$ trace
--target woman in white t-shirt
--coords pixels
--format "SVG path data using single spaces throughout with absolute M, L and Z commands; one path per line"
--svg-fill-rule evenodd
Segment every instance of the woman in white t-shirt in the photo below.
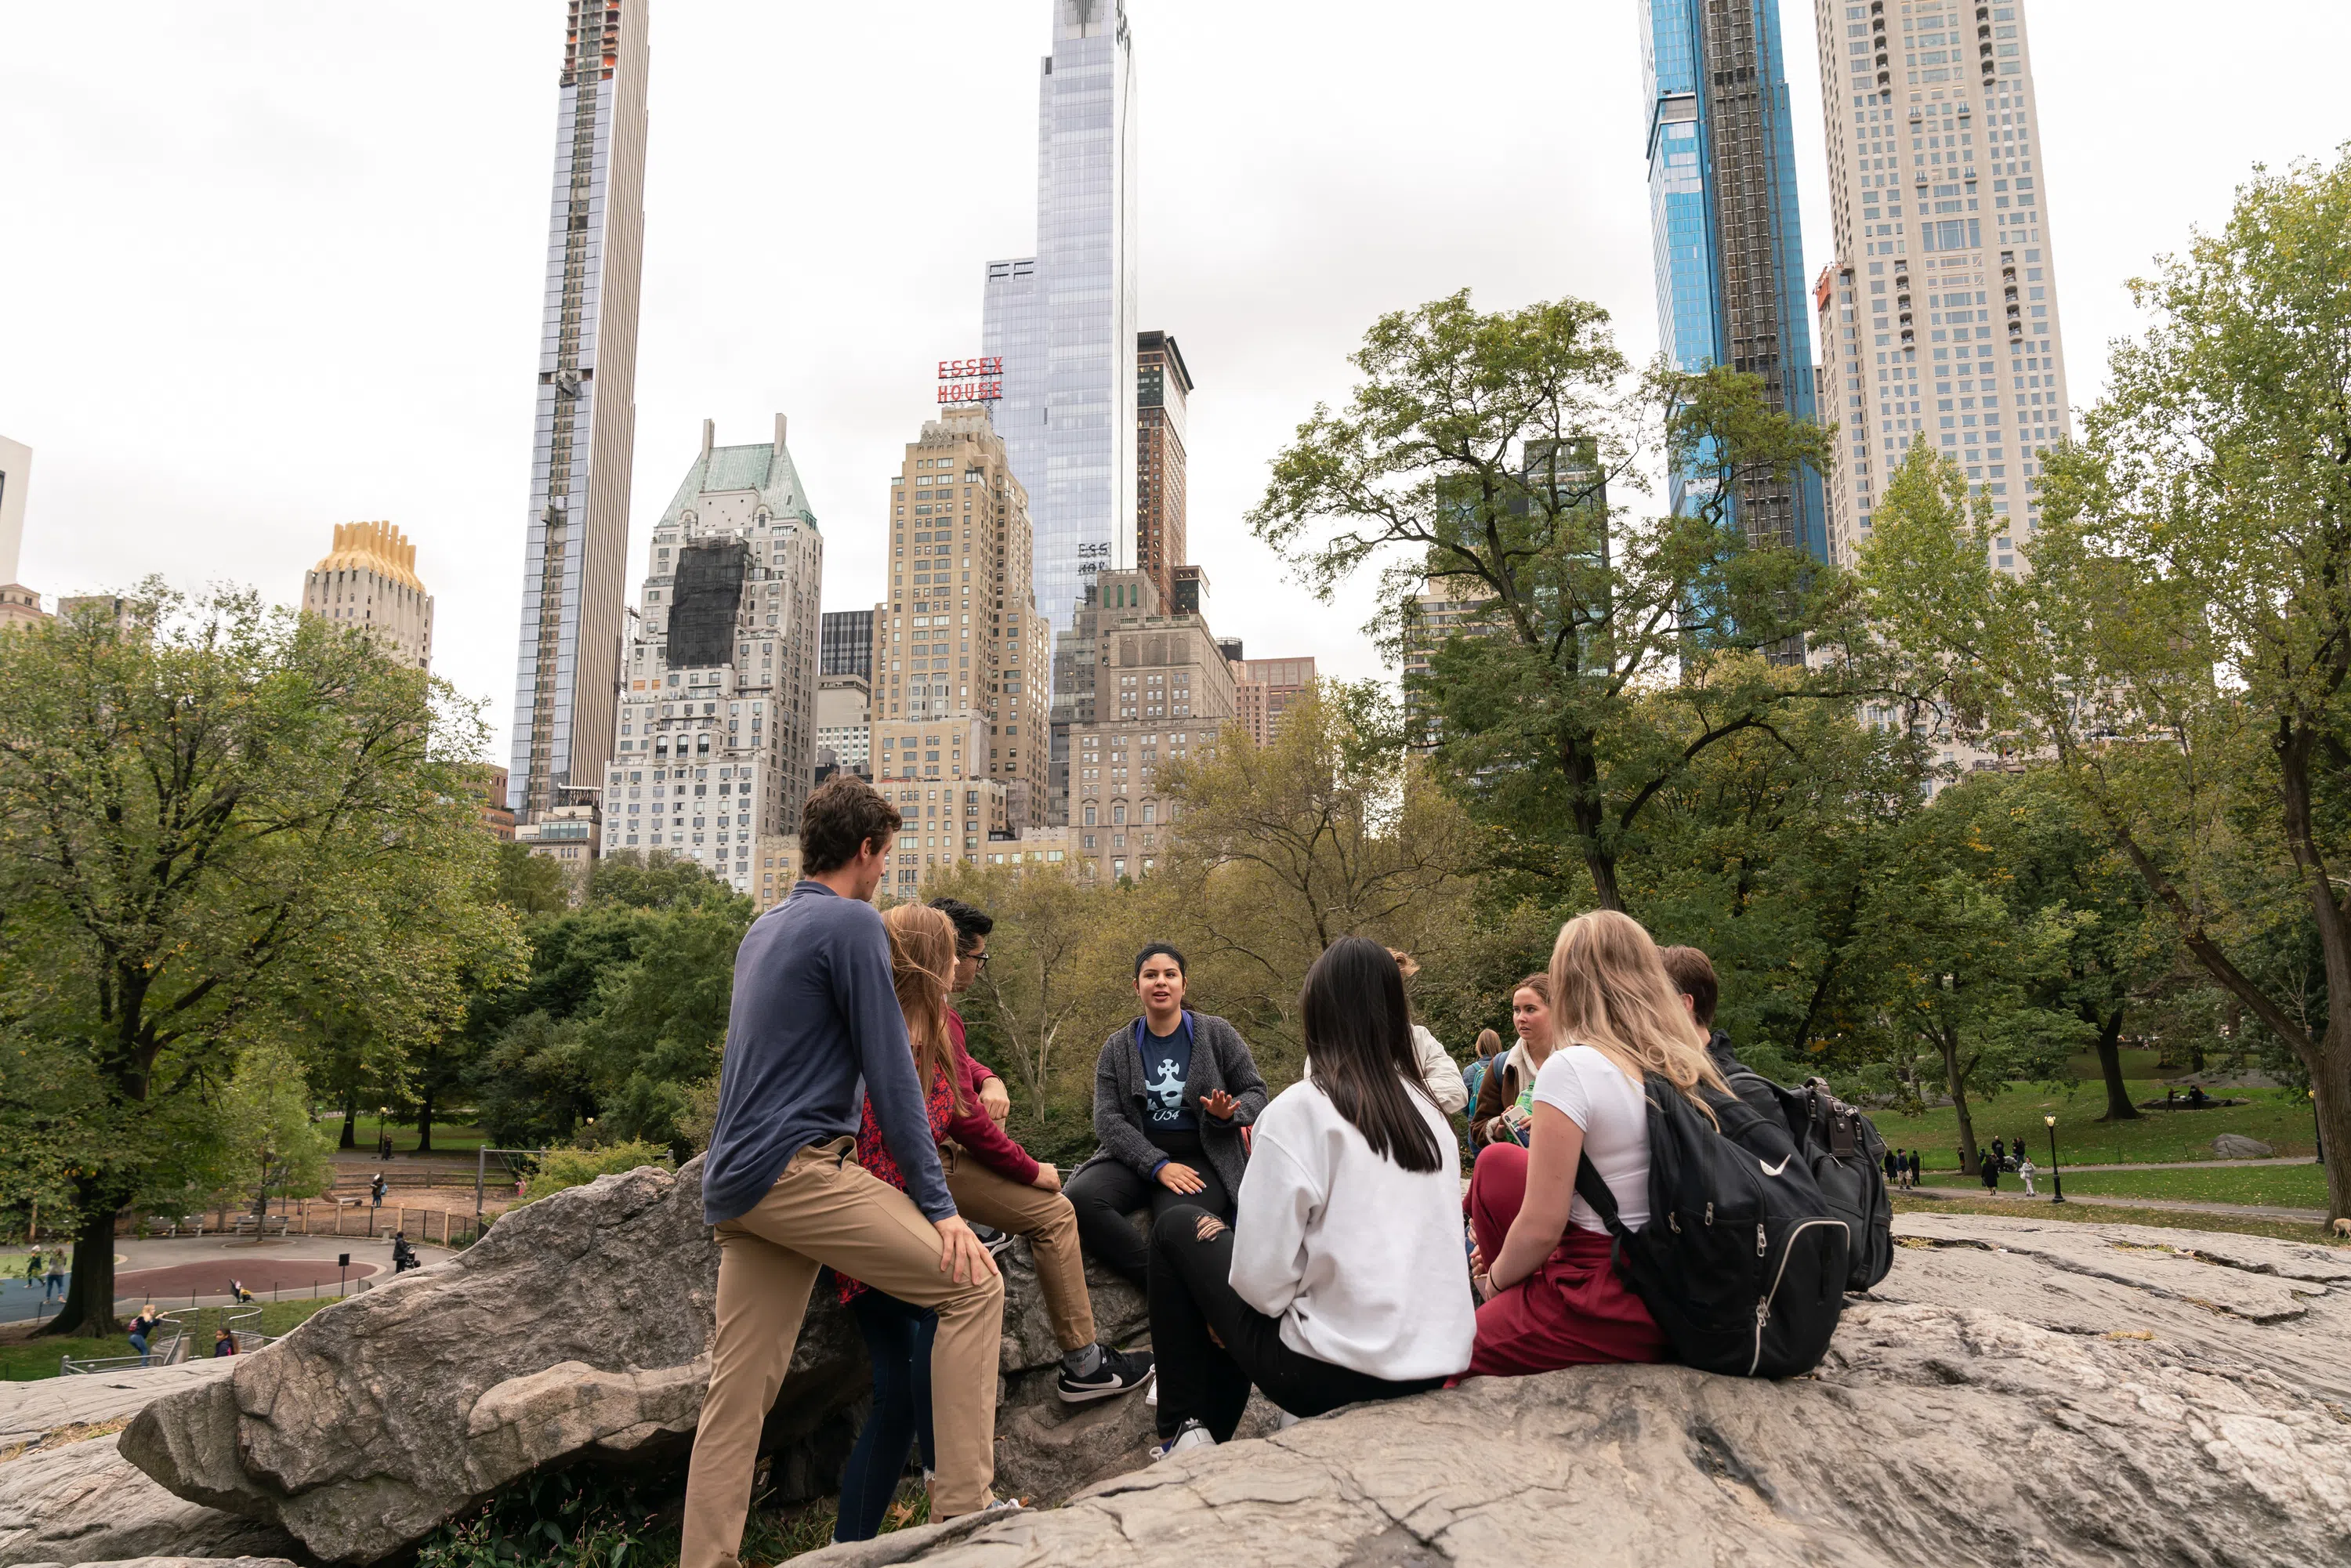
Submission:
M 1398 967 L 1381 946 L 1346 936 L 1325 951 L 1306 977 L 1301 1017 L 1313 1072 L 1259 1111 L 1231 1226 L 1195 1205 L 1170 1207 L 1154 1225 L 1148 1271 L 1153 1346 L 1157 1358 L 1159 1458 L 1230 1438 L 1253 1385 L 1288 1413 L 1308 1417 L 1358 1402 L 1390 1399 L 1437 1387 L 1468 1365 L 1476 1325 L 1461 1246 L 1458 1143 L 1419 1067 Z
M 1614 1196 L 1623 1224 L 1638 1231 L 1649 1219 L 1647 1112 L 1644 1079 L 1656 1076 L 1696 1101 L 1698 1085 L 1726 1090 L 1647 931 L 1621 912 L 1597 911 L 1567 923 L 1554 946 L 1550 974 L 1556 1045 L 1535 1076 L 1531 1146 L 1490 1145 L 1478 1160 L 1468 1201 L 1476 1252 L 1471 1264 L 1481 1301 L 1469 1375 L 1517 1375 L 1588 1363 L 1659 1361 L 1667 1354 L 1667 1343 L 1640 1299 L 1617 1276 L 1611 1263 L 1612 1239 L 1599 1218 L 1573 1189 L 1579 1165 L 1588 1159 Z

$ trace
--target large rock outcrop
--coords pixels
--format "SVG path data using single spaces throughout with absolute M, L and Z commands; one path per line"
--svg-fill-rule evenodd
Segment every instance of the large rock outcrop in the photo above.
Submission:
M 229 1377 L 157 1400 L 121 1436 L 122 1453 L 181 1499 L 284 1530 L 319 1560 L 365 1563 L 404 1547 L 517 1477 L 559 1462 L 674 1463 L 688 1446 L 703 1399 L 716 1291 L 717 1249 L 703 1221 L 698 1161 L 674 1175 L 650 1166 L 550 1197 L 506 1216 L 474 1249 L 322 1311 L 278 1345 L 238 1362 Z M 772 1490 L 785 1500 L 831 1489 L 870 1390 L 870 1371 L 850 1317 L 818 1290 L 766 1436 Z M 1021 1406 L 1050 1396 L 1050 1367 L 1059 1355 L 1023 1243 L 1007 1259 L 1005 1485 L 1058 1497 L 1125 1457 L 1112 1438 L 1139 1450 L 1142 1431 L 1103 1434 L 1075 1478 L 1048 1489 L 1068 1469 L 1034 1459 Z M 1141 1326 L 1144 1305 L 1123 1283 L 1092 1280 L 1100 1329 L 1121 1337 Z
M 1676 1367 L 1600 1368 L 1473 1384 L 1395 1406 L 1363 1407 L 1276 1432 L 1259 1412 L 1243 1441 L 1155 1468 L 1141 1463 L 1150 1414 L 1137 1398 L 1068 1412 L 1050 1398 L 1053 1345 L 1023 1252 L 1009 1258 L 998 1485 L 1066 1507 L 832 1550 L 816 1563 L 1175 1564 L 1208 1553 L 1288 1563 L 1519 1563 L 1552 1549 L 1583 1561 L 1679 1563 L 2336 1563 L 2351 1560 L 2351 1251 L 2256 1239 L 2100 1224 L 1927 1213 L 1903 1218 L 1896 1270 L 1870 1298 L 1856 1300 L 1820 1374 L 1780 1385 L 1719 1379 Z M 337 1306 L 223 1379 L 159 1399 L 123 1435 L 122 1450 L 211 1521 L 230 1514 L 286 1532 L 315 1559 L 361 1563 L 388 1555 L 529 1469 L 581 1458 L 636 1466 L 681 1452 L 698 1410 L 716 1266 L 693 1168 L 611 1177 L 518 1211 L 472 1252 Z M 770 1428 L 778 1492 L 825 1490 L 868 1381 L 854 1332 L 820 1294 Z M 1123 1285 L 1094 1281 L 1103 1332 L 1121 1337 L 1139 1325 L 1141 1304 Z M 158 1542 L 141 1549 L 221 1555 L 268 1547 Z M 0 1561 L 97 1557 L 51 1549 Z
M 1364 1406 L 1103 1482 L 1057 1511 L 829 1550 L 799 1561 L 818 1568 L 916 1562 L 946 1568 L 1117 1568 L 1230 1558 L 1298 1566 L 1573 1562 L 1671 1565 L 1960 1564 L 2339 1564 L 2351 1560 L 2350 1255 L 2317 1247 L 2135 1228 L 1926 1215 L 1903 1220 L 1907 1244 L 1878 1298 L 1855 1301 L 1819 1374 L 1783 1384 L 1749 1383 L 1669 1367 L 1586 1368 L 1521 1380 L 1481 1380 L 1397 1406 Z

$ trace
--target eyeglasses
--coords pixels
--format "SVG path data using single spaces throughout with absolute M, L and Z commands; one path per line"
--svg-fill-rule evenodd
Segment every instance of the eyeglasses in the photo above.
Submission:
M 984 967 L 990 961 L 990 956 L 984 951 L 979 953 L 965 956 L 965 961 L 972 963 L 976 966 Z

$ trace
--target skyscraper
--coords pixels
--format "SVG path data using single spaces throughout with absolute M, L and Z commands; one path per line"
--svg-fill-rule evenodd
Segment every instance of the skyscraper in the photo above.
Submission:
M 1099 570 L 1124 568 L 1134 560 L 1136 406 L 1136 161 L 1134 63 L 1123 0 L 1053 0 L 1053 42 L 1040 77 L 1037 255 L 988 263 L 983 298 L 982 353 L 1003 359 L 1005 395 L 995 412 L 1015 474 L 1028 491 L 1037 541 L 1033 580 L 1036 606 L 1058 628 L 1068 628 L 1082 591 Z
M 415 573 L 415 546 L 390 521 L 367 521 L 334 525 L 331 552 L 306 574 L 302 610 L 340 628 L 375 635 L 402 664 L 429 670 L 434 602 Z
M 1044 808 L 1048 757 L 1047 685 L 1051 642 L 1029 590 L 1035 541 L 1026 497 L 985 404 L 957 404 L 940 410 L 904 447 L 901 471 L 892 478 L 890 593 L 872 612 L 871 748 L 877 778 L 965 778 L 998 783 L 1015 828 L 1037 822 Z
M 1825 411 L 1842 423 L 1837 469 L 1829 485 L 1834 557 L 1847 561 L 1871 529 L 1874 503 L 1908 447 L 1926 442 L 1961 465 L 2004 524 L 1992 547 L 1996 567 L 2016 569 L 2015 544 L 2038 524 L 2039 451 L 2067 434 L 2065 369 L 2032 62 L 2022 0 L 1919 0 L 1890 7 L 1882 0 L 1816 0 L 1836 260 L 1815 289 L 1823 355 L 1819 376 Z
M 820 675 L 853 675 L 871 680 L 873 612 L 868 611 L 826 612 L 821 616 Z
M 653 850 L 697 861 L 745 893 L 753 888 L 753 844 L 798 832 L 814 765 L 818 718 L 822 538 L 787 447 L 785 417 L 777 414 L 773 443 L 719 447 L 705 420 L 701 451 L 654 528 L 637 630 L 627 655 L 614 758 L 604 777 L 602 853 Z
M 634 429 L 633 382 L 643 242 L 643 191 L 646 137 L 647 0 L 567 0 L 567 34 L 559 78 L 558 131 L 526 549 L 509 790 L 518 820 L 527 821 L 601 784 L 611 740 L 625 597 L 624 573 Z
M 1791 117 L 1776 0 L 1643 0 L 1645 66 L 1651 106 L 1647 146 L 1660 340 L 1672 365 L 1687 372 L 1719 364 L 1761 377 L 1772 407 L 1801 418 L 1815 414 L 1815 397 Z M 1825 559 L 1827 545 L 1820 477 L 1806 471 L 1789 481 L 1758 480 L 1732 497 L 1732 512 L 1750 540 L 1803 549 Z M 1670 487 L 1677 511 L 1690 503 L 1689 476 L 1674 475 Z
M 1175 338 L 1162 331 L 1140 333 L 1137 346 L 1136 568 L 1153 576 L 1164 601 L 1174 603 L 1176 568 L 1186 561 L 1187 458 L 1186 446 L 1188 395 L 1194 386 Z

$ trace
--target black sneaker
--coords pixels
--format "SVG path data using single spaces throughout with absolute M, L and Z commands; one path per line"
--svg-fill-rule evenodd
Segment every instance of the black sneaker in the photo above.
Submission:
M 988 1250 L 992 1257 L 999 1257 L 1012 1246 L 1015 1238 L 1011 1235 L 984 1225 L 974 1224 L 970 1228 L 974 1234 Z
M 1092 1373 L 1080 1376 L 1064 1368 L 1058 1376 L 1058 1397 L 1064 1403 L 1083 1403 L 1127 1394 L 1142 1387 L 1151 1375 L 1155 1358 L 1147 1352 L 1125 1353 L 1104 1345 L 1100 1362 Z

